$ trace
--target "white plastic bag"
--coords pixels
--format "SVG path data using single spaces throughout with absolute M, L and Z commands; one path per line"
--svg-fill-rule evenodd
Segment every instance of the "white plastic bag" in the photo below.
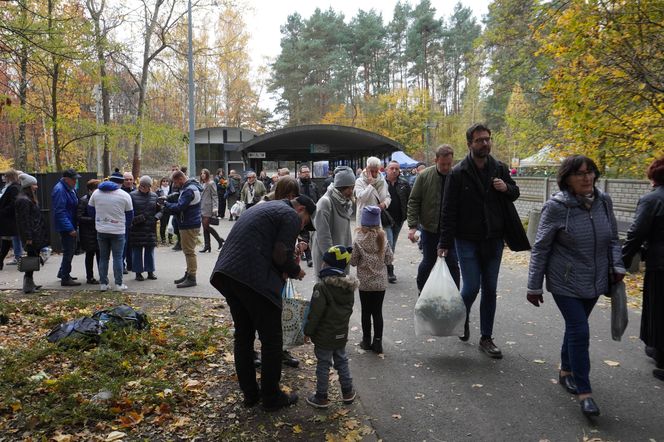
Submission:
M 166 230 L 167 230 L 167 234 L 172 235 L 174 234 L 174 229 L 173 222 L 174 216 L 170 216 L 169 219 Z
M 417 336 L 427 335 L 436 336 L 459 336 L 463 334 L 463 326 L 466 316 L 466 308 L 443 257 L 439 257 L 426 282 L 416 303 L 414 311 L 414 318 L 415 332 Z
M 241 201 L 238 201 L 231 207 L 230 212 L 232 216 L 239 217 L 245 209 L 246 208 L 245 203 Z

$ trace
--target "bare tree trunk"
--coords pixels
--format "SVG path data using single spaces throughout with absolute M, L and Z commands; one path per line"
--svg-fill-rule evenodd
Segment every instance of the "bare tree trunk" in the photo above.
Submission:
M 25 116 L 27 99 L 28 75 L 28 52 L 27 43 L 23 40 L 20 52 L 20 62 L 19 85 L 19 100 L 21 113 L 18 126 L 17 155 L 16 167 L 21 170 L 26 170 L 27 166 L 26 132 L 26 114 Z

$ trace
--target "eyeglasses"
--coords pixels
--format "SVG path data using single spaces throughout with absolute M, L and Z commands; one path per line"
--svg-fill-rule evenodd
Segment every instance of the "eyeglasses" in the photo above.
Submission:
M 590 171 L 577 171 L 572 173 L 571 175 L 577 177 L 585 177 L 594 178 L 595 176 L 595 172 L 592 170 L 588 170 Z

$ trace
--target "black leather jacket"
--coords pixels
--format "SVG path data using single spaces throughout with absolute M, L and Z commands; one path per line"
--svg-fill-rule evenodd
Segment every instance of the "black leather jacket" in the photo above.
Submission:
M 640 198 L 637 206 L 634 220 L 627 233 L 627 238 L 622 250 L 624 263 L 630 263 L 636 253 L 640 250 L 642 245 L 645 253 L 643 257 L 649 270 L 660 270 L 664 269 L 664 186 L 657 186 L 650 192 Z

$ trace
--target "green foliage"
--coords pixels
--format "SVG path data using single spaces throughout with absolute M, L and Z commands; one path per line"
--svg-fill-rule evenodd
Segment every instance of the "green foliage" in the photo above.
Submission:
M 588 1 L 576 0 L 568 3 L 566 10 L 551 17 L 555 24 L 547 35 L 537 34 L 537 40 L 542 47 L 541 52 L 556 61 L 545 91 L 553 97 L 553 110 L 563 137 L 556 143 L 563 152 L 583 153 L 595 159 L 601 170 L 620 175 L 642 176 L 644 165 L 664 152 L 664 32 L 664 9 L 660 0 L 646 0 L 635 2 L 617 0 L 603 1 Z

